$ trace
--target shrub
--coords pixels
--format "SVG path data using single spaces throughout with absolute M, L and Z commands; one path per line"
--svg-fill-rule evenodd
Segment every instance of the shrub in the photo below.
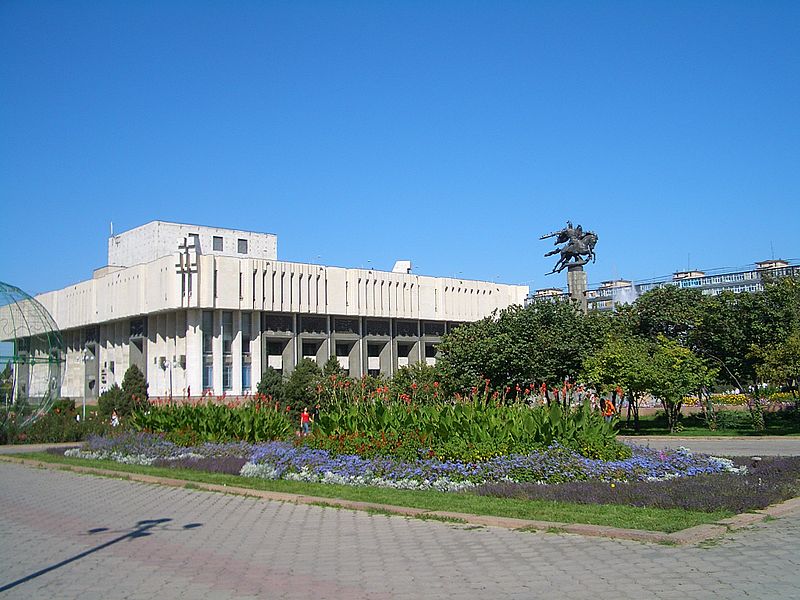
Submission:
M 115 410 L 119 414 L 129 414 L 131 410 L 125 412 L 124 408 L 125 402 L 124 394 L 121 388 L 115 382 L 109 389 L 102 393 L 98 399 L 98 408 L 100 415 L 106 418 L 110 417 Z
M 260 381 L 257 387 L 257 393 L 265 398 L 274 402 L 279 402 L 283 400 L 283 381 L 281 373 L 271 367 L 268 367 L 263 373 Z
M 316 362 L 308 358 L 303 358 L 297 365 L 285 383 L 283 388 L 284 400 L 294 407 L 301 405 L 313 405 L 317 394 L 316 387 L 321 376 L 321 371 Z
M 124 374 L 122 385 L 122 391 L 124 395 L 124 401 L 122 405 L 123 412 L 117 411 L 120 417 L 131 414 L 134 410 L 147 405 L 148 393 L 147 391 L 148 385 L 144 376 L 140 369 L 135 365 L 131 365 Z
M 12 443 L 50 443 L 73 442 L 85 440 L 91 435 L 98 435 L 106 433 L 110 430 L 110 426 L 98 415 L 88 411 L 86 419 L 78 420 L 74 400 L 62 399 L 54 404 L 50 411 L 40 417 L 27 427 L 21 430 L 15 431 L 13 436 L 8 441 Z

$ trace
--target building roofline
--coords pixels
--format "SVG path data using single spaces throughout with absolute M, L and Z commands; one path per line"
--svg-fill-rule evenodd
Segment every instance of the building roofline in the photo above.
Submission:
M 226 227 L 208 225 L 204 225 L 193 223 L 186 223 L 174 221 L 168 221 L 159 219 L 155 219 L 137 226 L 129 228 L 113 235 L 109 235 L 108 238 L 113 238 L 136 230 L 152 224 L 160 224 L 177 225 L 187 227 L 195 227 L 207 229 L 214 229 L 225 230 L 233 232 L 249 233 L 259 235 L 269 235 L 279 237 L 276 233 Z

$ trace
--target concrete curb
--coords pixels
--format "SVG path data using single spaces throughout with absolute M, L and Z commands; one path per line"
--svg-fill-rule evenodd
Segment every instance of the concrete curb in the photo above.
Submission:
M 431 510 L 326 497 L 320 497 L 199 482 L 98 468 L 47 462 L 17 457 L 12 455 L 0 455 L 0 461 L 51 470 L 63 470 L 77 473 L 110 477 L 143 483 L 254 497 L 266 500 L 321 506 L 361 511 L 377 512 L 406 517 L 456 522 L 460 524 L 495 527 L 512 530 L 578 534 L 584 536 L 609 538 L 672 545 L 689 545 L 720 538 L 730 531 L 745 528 L 766 520 L 800 513 L 800 496 L 750 513 L 743 513 L 714 523 L 699 525 L 668 534 L 661 532 L 620 528 L 599 525 L 540 521 L 505 517 Z

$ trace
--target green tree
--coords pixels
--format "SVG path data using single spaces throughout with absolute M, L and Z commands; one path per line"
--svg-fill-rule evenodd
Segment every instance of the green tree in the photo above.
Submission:
M 115 383 L 111 387 L 101 394 L 98 400 L 98 408 L 100 415 L 106 418 L 110 417 L 112 412 L 116 411 L 118 415 L 132 413 L 132 408 L 126 406 L 125 395 L 119 385 Z
M 545 382 L 549 385 L 561 385 L 568 378 L 574 381 L 581 372 L 583 360 L 601 345 L 610 324 L 610 316 L 597 314 L 584 315 L 574 303 L 537 300 L 525 307 L 513 306 L 481 321 L 461 326 L 443 338 L 439 348 L 442 359 L 438 362 L 449 391 L 464 391 L 488 378 L 493 389 L 498 390 L 506 386 L 514 390 L 518 384 L 522 387 L 528 384 Z
M 648 338 L 655 339 L 658 335 L 662 335 L 687 347 L 692 347 L 704 316 L 704 298 L 698 290 L 670 285 L 665 285 L 651 290 L 639 297 L 633 305 L 634 313 L 633 317 L 636 333 Z
M 322 367 L 322 375 L 326 378 L 334 377 L 339 378 L 347 376 L 347 374 L 340 364 L 338 358 L 332 354 Z
M 757 368 L 763 357 L 761 350 L 775 345 L 788 338 L 794 330 L 800 328 L 800 282 L 796 279 L 786 278 L 773 283 L 768 283 L 764 291 L 757 293 L 738 293 L 724 292 L 707 300 L 702 327 L 696 346 L 699 354 L 709 357 L 721 367 L 720 376 L 723 381 L 740 388 L 743 393 L 760 381 Z
M 278 371 L 271 367 L 267 367 L 267 369 L 262 373 L 262 377 L 257 386 L 257 393 L 262 396 L 274 402 L 279 402 L 283 400 L 283 387 L 284 385 L 282 375 Z
M 789 334 L 785 339 L 767 347 L 760 352 L 760 364 L 755 368 L 761 379 L 779 387 L 784 386 L 791 392 L 796 404 L 800 401 L 800 327 Z
M 123 404 L 121 408 L 123 412 L 117 411 L 120 417 L 131 414 L 132 411 L 146 406 L 148 398 L 148 384 L 141 370 L 135 365 L 131 365 L 125 372 L 121 388 L 124 397 Z
M 618 332 L 608 336 L 602 347 L 584 361 L 584 381 L 593 384 L 600 390 L 607 391 L 621 388 L 629 403 L 628 419 L 633 416 L 635 430 L 639 432 L 639 409 L 641 400 L 649 393 L 654 376 L 651 372 L 651 357 L 653 353 L 653 342 L 638 336 Z
M 663 336 L 659 336 L 650 357 L 650 367 L 646 372 L 646 378 L 644 382 L 648 392 L 659 399 L 665 412 L 671 432 L 674 430 L 680 416 L 683 403 L 685 397 L 713 384 L 717 370 L 711 367 L 691 350 Z
M 288 402 L 296 409 L 302 405 L 314 405 L 317 393 L 316 387 L 320 384 L 320 380 L 322 373 L 315 361 L 309 358 L 303 358 L 297 365 L 285 383 L 283 388 L 284 400 Z

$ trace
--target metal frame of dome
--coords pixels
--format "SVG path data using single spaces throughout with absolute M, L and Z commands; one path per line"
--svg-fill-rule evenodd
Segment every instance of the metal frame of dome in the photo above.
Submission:
M 26 415 L 23 421 L 17 423 L 17 427 L 23 427 L 48 411 L 54 401 L 59 398 L 65 363 L 65 350 L 62 335 L 50 313 L 34 298 L 16 286 L 0 282 L 0 368 L 3 374 L 5 392 L 0 402 L 16 404 L 21 401 L 36 405 L 37 409 Z

